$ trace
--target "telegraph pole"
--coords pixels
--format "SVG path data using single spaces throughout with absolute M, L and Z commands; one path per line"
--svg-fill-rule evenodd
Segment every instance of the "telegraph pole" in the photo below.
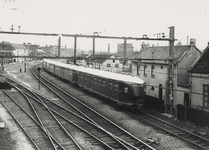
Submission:
M 76 63 L 76 55 L 77 43 L 77 36 L 75 36 L 74 39 L 74 66 Z
M 58 57 L 60 57 L 61 44 L 61 36 L 59 36 L 58 41 Z
M 124 45 L 123 54 L 123 70 L 124 72 L 124 67 L 126 58 L 127 46 L 127 39 L 125 37 L 124 41 Z
M 166 96 L 165 109 L 165 113 L 169 112 L 168 111 L 172 114 L 174 114 L 173 109 L 174 111 L 173 105 L 174 107 L 174 99 L 173 101 L 174 97 L 174 61 L 173 63 L 174 59 L 174 40 L 175 42 L 174 33 L 175 29 L 174 26 L 169 27 L 170 31 L 169 32 L 169 39 L 170 37 L 169 44 L 169 54 L 168 71 L 167 88 Z

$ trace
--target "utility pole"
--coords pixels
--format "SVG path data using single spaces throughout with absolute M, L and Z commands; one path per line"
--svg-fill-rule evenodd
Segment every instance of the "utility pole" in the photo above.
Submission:
M 40 91 L 40 74 L 41 68 L 39 66 L 37 69 L 39 76 L 38 88 Z
M 174 95 L 174 61 L 173 63 L 174 59 L 174 40 L 175 42 L 174 33 L 175 29 L 174 26 L 169 27 L 170 31 L 169 32 L 169 39 L 170 37 L 169 44 L 169 57 L 168 68 L 168 72 L 167 85 L 166 83 L 167 87 L 166 97 L 165 108 L 165 113 L 170 112 L 172 114 L 174 114 L 174 107 L 173 109 L 174 103 L 173 105 L 174 99 L 173 101 Z
M 1 66 L 3 72 L 4 70 L 4 57 L 2 57 L 2 59 Z
M 124 67 L 126 58 L 127 46 L 127 39 L 125 37 L 124 41 L 124 45 L 123 54 L 123 70 L 124 72 Z
M 61 36 L 59 36 L 58 41 L 58 57 L 60 57 L 61 44 Z
M 74 39 L 74 66 L 76 63 L 76 55 L 77 43 L 77 36 L 75 36 Z
M 93 54 L 93 59 L 95 55 L 95 33 L 93 36 L 93 48 L 92 46 Z
M 20 33 L 20 27 L 22 26 L 18 26 L 18 33 Z

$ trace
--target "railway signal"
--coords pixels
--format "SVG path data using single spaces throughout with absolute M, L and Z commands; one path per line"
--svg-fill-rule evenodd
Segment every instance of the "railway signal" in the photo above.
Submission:
M 40 74 L 41 68 L 39 67 L 38 66 L 37 70 L 39 74 L 39 81 L 38 88 L 40 91 Z

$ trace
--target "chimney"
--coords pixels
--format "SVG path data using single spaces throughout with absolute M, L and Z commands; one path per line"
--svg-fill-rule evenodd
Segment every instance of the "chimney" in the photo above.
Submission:
M 110 44 L 108 44 L 108 53 L 110 53 Z
M 190 38 L 190 45 L 192 45 L 196 46 L 196 39 L 192 38 L 191 40 Z

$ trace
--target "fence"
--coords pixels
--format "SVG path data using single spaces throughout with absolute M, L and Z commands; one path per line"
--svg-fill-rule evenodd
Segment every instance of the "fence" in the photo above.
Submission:
M 177 119 L 187 121 L 185 122 L 189 122 L 197 126 L 200 126 L 205 128 L 209 128 L 209 112 L 202 110 L 196 108 L 186 107 L 182 105 L 178 104 L 177 107 Z

